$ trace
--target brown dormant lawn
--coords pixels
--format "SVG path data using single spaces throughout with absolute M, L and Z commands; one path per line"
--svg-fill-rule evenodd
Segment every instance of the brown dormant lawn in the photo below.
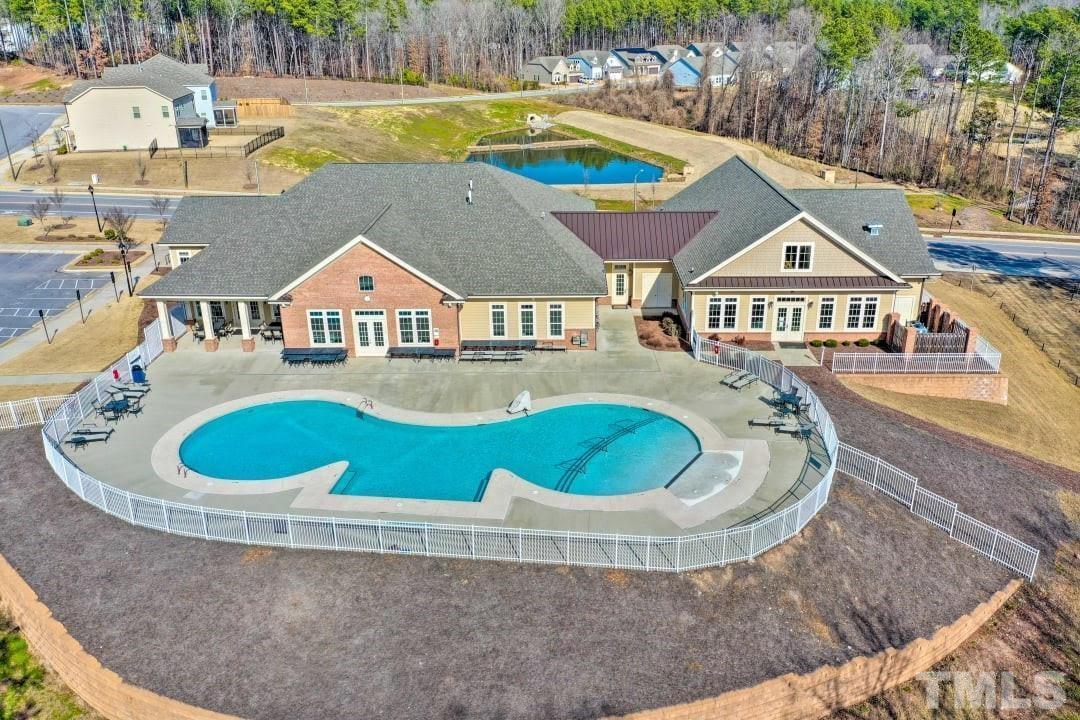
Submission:
M 967 322 L 976 327 L 1002 354 L 1002 371 L 1009 376 L 1009 401 L 1007 406 L 981 402 L 906 395 L 869 387 L 837 376 L 853 390 L 874 401 L 917 417 L 1072 470 L 1080 471 L 1080 436 L 1075 431 L 1077 409 L 1080 405 L 1080 392 L 1040 349 L 998 306 L 998 301 L 983 294 L 942 281 L 934 281 L 927 290 L 945 302 Z

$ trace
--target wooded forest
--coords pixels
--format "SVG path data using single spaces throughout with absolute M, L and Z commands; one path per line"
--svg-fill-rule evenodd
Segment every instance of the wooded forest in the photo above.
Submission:
M 1080 10 L 1072 0 L 1041 8 L 1028 0 L 0 0 L 0 12 L 26 60 L 81 77 L 96 77 L 105 65 L 139 60 L 161 51 L 188 62 L 204 62 L 215 75 L 271 75 L 446 83 L 504 90 L 528 57 L 579 50 L 698 41 L 745 41 L 736 83 L 713 92 L 681 93 L 663 84 L 619 90 L 610 88 L 581 102 L 624 114 L 762 142 L 796 154 L 894 179 L 948 188 L 1009 204 L 1011 216 L 1074 229 L 1079 225 L 1076 148 L 1058 146 L 1062 133 L 1080 118 Z M 926 82 L 914 60 L 903 53 L 903 42 L 929 43 L 937 52 L 955 54 L 966 69 L 955 82 Z M 980 81 L 980 72 L 1008 58 L 1028 72 L 1011 88 Z M 781 40 L 795 43 L 797 62 L 781 72 L 769 58 L 768 45 Z M 987 149 L 1004 135 L 1010 144 L 1005 159 Z M 1045 121 L 1033 125 L 1021 108 L 1036 106 Z

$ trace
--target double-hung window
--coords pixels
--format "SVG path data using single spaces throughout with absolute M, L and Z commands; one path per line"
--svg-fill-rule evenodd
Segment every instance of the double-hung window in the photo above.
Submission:
M 139 106 L 132 106 L 132 113 L 133 119 L 141 119 L 141 110 Z
M 375 285 L 373 276 L 369 275 L 361 275 L 358 279 L 358 287 L 360 292 L 369 292 L 374 291 Z
M 808 244 L 799 243 L 795 244 L 785 244 L 783 247 L 783 263 L 782 267 L 783 271 L 810 271 L 812 266 L 813 244 Z
M 192 254 L 190 250 L 177 250 L 177 259 L 179 264 L 182 264 L 186 262 L 191 258 Z
M 721 298 L 713 297 L 708 300 L 707 317 L 707 326 L 709 330 L 735 330 L 737 326 L 737 318 L 738 298 L 732 297 Z
M 766 297 L 755 297 L 751 299 L 749 328 L 752 330 L 763 330 L 765 327 L 766 305 Z
M 211 314 L 211 318 L 216 323 L 224 322 L 224 307 L 222 303 L 218 301 L 212 301 L 209 303 Z
M 564 307 L 562 303 L 549 303 L 548 308 L 548 337 L 554 339 L 559 339 L 564 337 Z
M 534 338 L 536 334 L 535 329 L 535 306 L 531 303 L 519 305 L 519 336 L 522 338 Z
M 506 318 L 506 305 L 499 303 L 490 305 L 490 326 L 492 338 L 505 338 L 507 335 Z
M 432 343 L 431 320 L 430 310 L 422 309 L 415 310 L 397 310 L 399 342 L 403 345 L 428 345 Z
M 312 345 L 339 345 L 343 343 L 341 310 L 308 310 L 308 319 Z
M 169 106 L 165 105 L 162 105 L 161 108 L 162 117 L 165 118 L 169 118 L 170 116 L 169 110 Z
M 249 315 L 251 321 L 258 322 L 262 322 L 260 302 L 255 301 L 249 301 L 248 305 L 249 309 Z
M 818 330 L 833 330 L 835 312 L 835 298 L 831 297 L 825 297 L 821 299 L 819 307 Z
M 846 328 L 850 330 L 865 329 L 875 329 L 878 307 L 878 298 L 871 296 L 864 297 L 858 296 L 849 297 Z

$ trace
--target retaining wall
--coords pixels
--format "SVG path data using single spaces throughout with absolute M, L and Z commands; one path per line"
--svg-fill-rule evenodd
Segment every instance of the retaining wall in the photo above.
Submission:
M 1008 376 L 1001 374 L 885 374 L 843 374 L 845 380 L 904 394 L 974 400 L 1006 405 L 1008 400 Z
M 623 716 L 622 720 L 720 720 L 730 718 L 742 720 L 812 720 L 826 716 L 838 709 L 857 704 L 886 690 L 911 680 L 919 673 L 928 670 L 954 651 L 986 623 L 1021 587 L 1021 580 L 1013 580 L 1003 589 L 949 626 L 941 627 L 930 639 L 918 638 L 900 650 L 890 648 L 871 657 L 859 657 L 839 666 L 827 665 L 805 675 L 788 674 L 748 688 L 729 692 L 713 698 Z

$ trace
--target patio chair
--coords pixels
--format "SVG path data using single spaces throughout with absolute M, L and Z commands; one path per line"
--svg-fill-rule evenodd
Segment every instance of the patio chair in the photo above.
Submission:
M 264 342 L 272 342 L 274 339 L 273 331 L 268 328 L 264 328 L 260 330 L 260 335 Z
M 196 327 L 192 329 L 192 333 L 193 341 L 196 342 L 203 340 L 205 340 L 206 334 L 204 330 L 200 327 Z
M 140 415 L 144 408 L 141 403 L 141 398 L 135 398 L 130 404 L 127 411 L 130 414 L 136 416 Z
M 813 424 L 800 424 L 798 425 L 787 425 L 776 427 L 775 432 L 789 434 L 808 441 L 813 434 L 815 427 Z

